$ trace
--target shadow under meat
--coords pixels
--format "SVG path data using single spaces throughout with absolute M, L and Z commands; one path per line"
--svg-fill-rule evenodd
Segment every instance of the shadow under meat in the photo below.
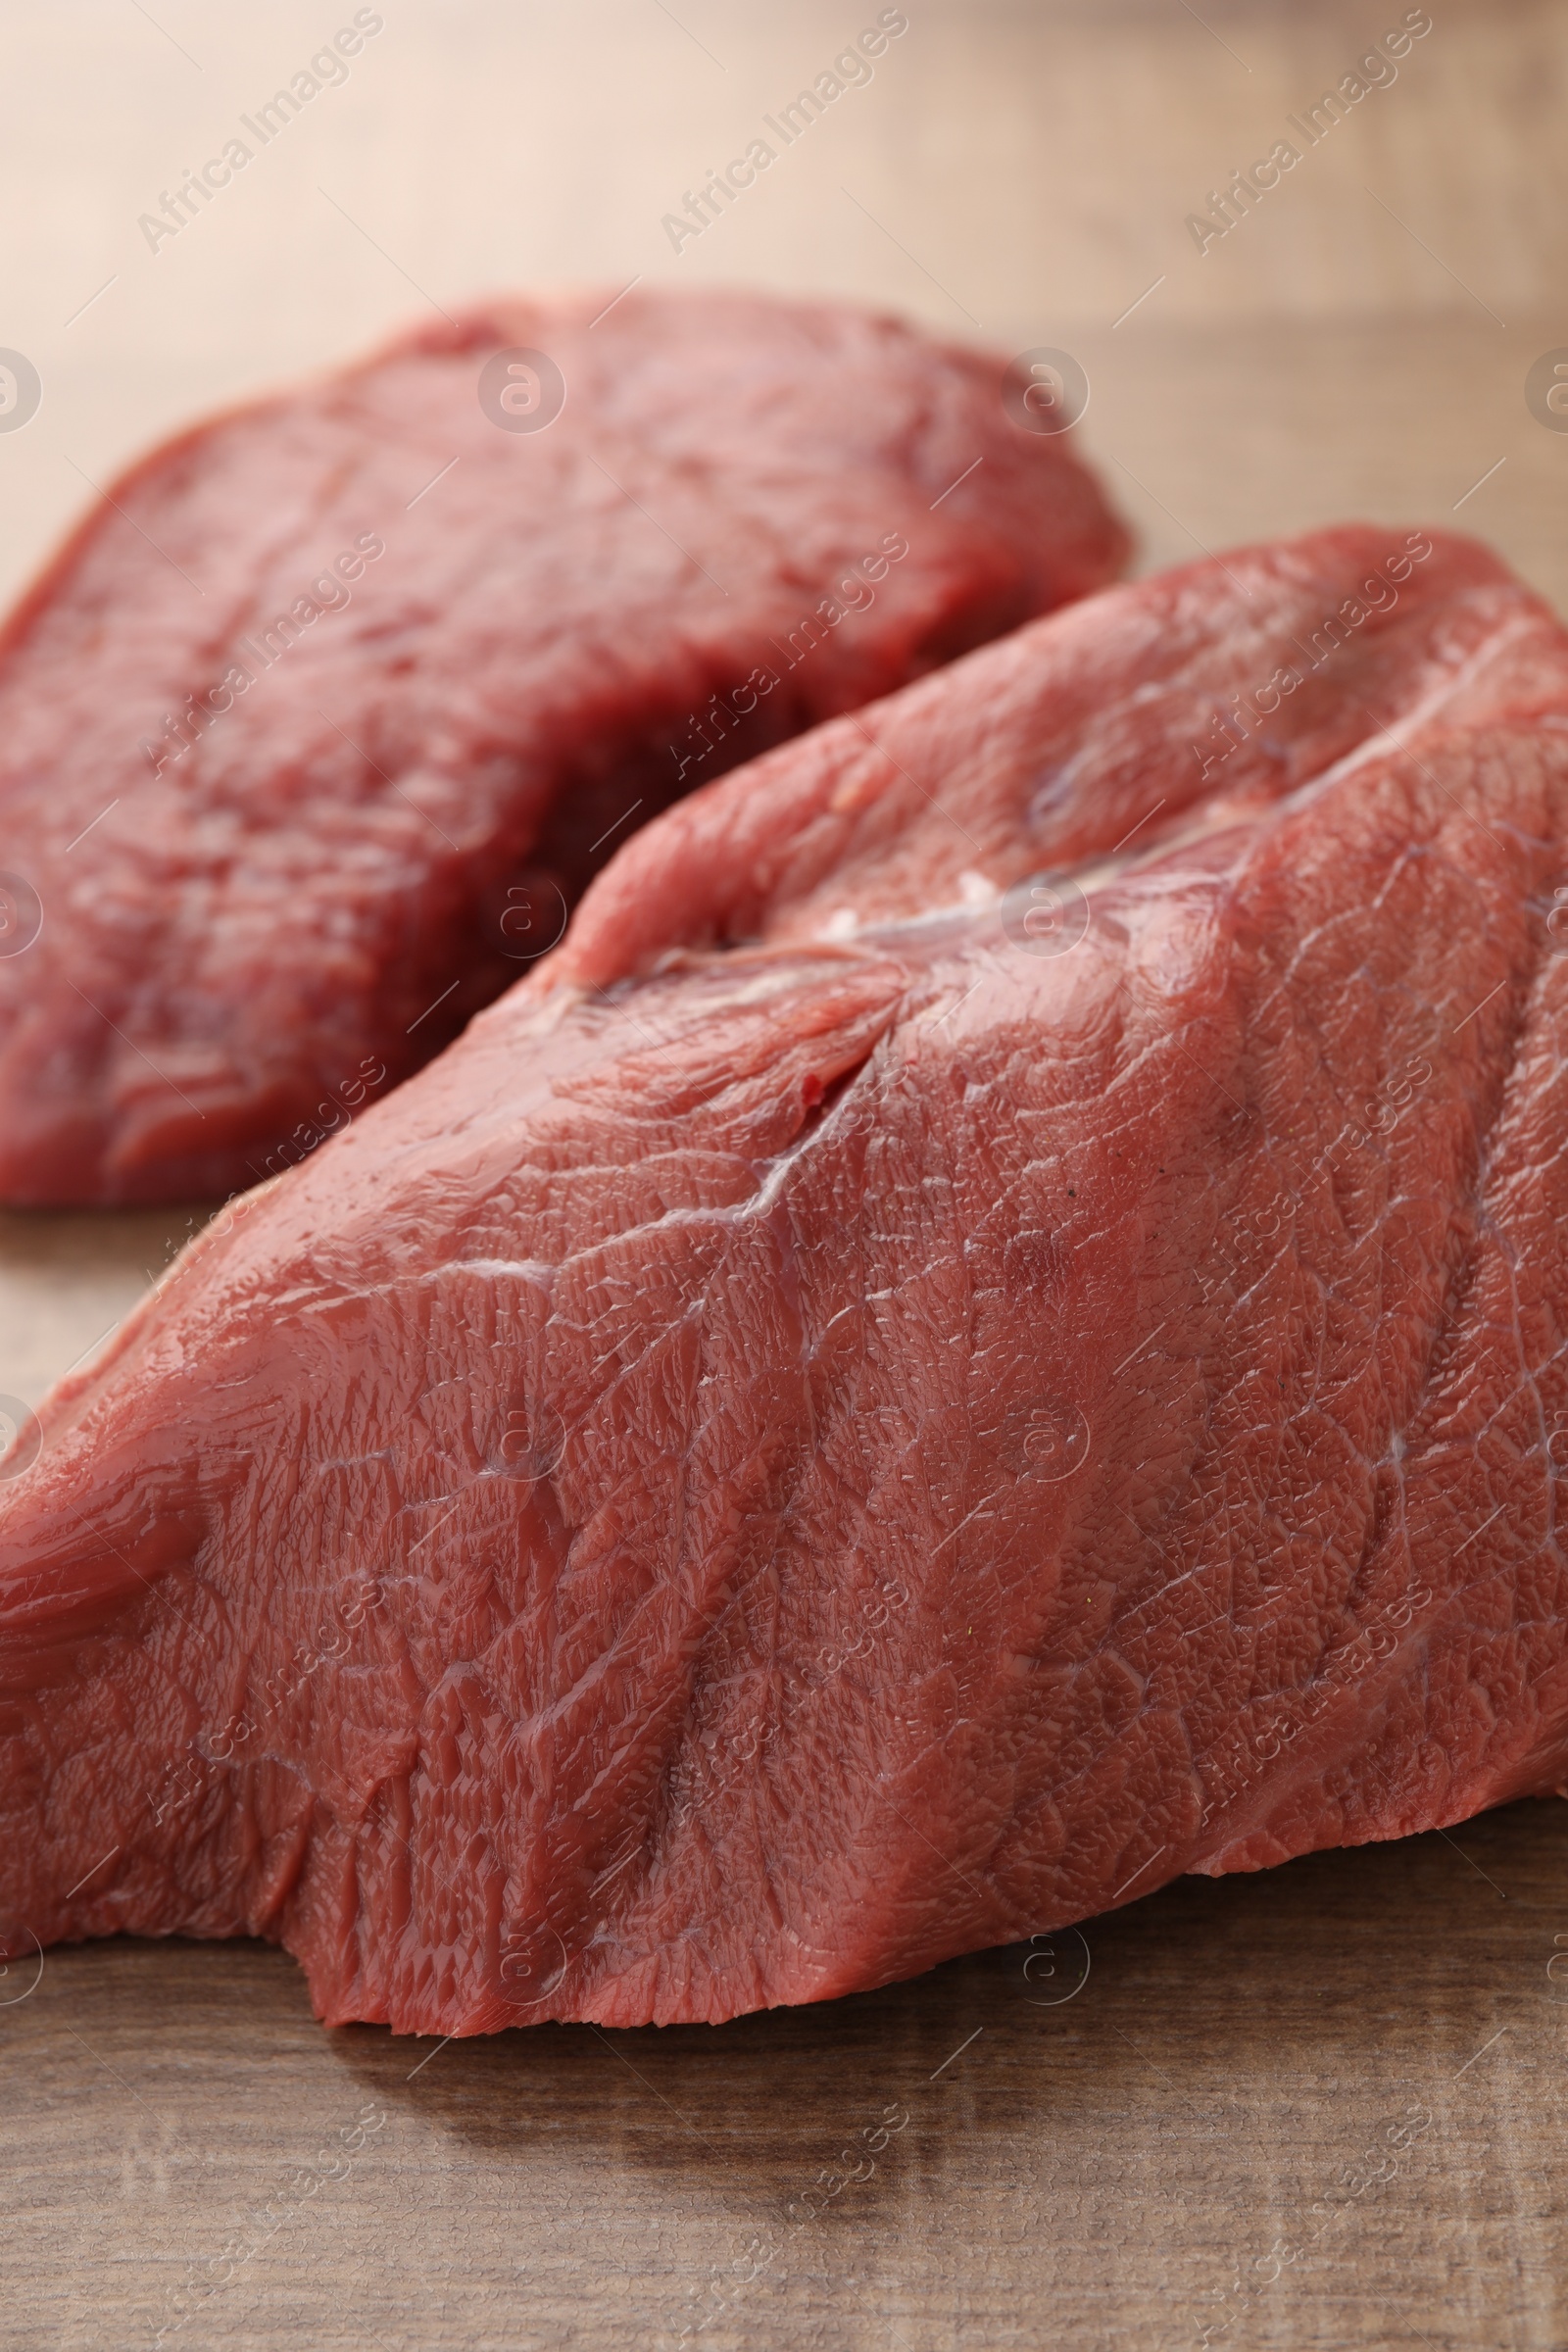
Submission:
M 1269 1871 L 1215 1880 L 1186 1878 L 1126 1909 L 1055 1935 L 956 1960 L 905 1983 L 820 2004 L 760 2013 L 724 2025 L 614 2030 L 549 2024 L 440 2044 L 362 2026 L 332 2033 L 335 2054 L 379 2101 L 419 2114 L 490 2160 L 539 2156 L 541 2141 L 569 2131 L 576 2158 L 644 2166 L 705 2186 L 743 2216 L 799 2220 L 806 2193 L 855 2156 L 855 2212 L 864 2219 L 916 2179 L 939 2197 L 950 2167 L 1008 2172 L 1028 2148 L 1089 2148 L 1129 2108 L 1178 2118 L 1188 2138 L 1226 2138 L 1282 2095 L 1332 2102 L 1344 2068 L 1364 2065 L 1369 2016 L 1387 2079 L 1418 2086 L 1446 2078 L 1468 2056 L 1477 2013 L 1537 2011 L 1553 1993 L 1544 1972 L 1560 1918 L 1561 1812 L 1532 1799 L 1442 1834 L 1313 1855 Z M 861 2170 L 882 2132 L 901 2141 L 901 2162 Z

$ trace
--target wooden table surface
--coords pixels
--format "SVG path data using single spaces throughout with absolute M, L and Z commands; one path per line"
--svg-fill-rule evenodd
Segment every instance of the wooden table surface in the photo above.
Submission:
M 0 1976 L 7 2347 L 714 2347 L 928 2352 L 963 2347 L 1312 2347 L 1555 2348 L 1568 2342 L 1561 2069 L 1568 2030 L 1568 1900 L 1554 1802 L 1391 1847 L 1316 1857 L 1250 1880 L 1182 1883 L 1076 1935 L 959 1962 L 904 1987 L 716 2029 L 614 2034 L 552 2027 L 446 2047 L 315 2026 L 292 1962 L 259 1946 L 113 1944 L 52 1953 Z M 908 0 L 909 28 L 735 214 L 675 255 L 660 218 L 877 12 L 713 0 L 585 0 L 575 7 L 389 0 L 356 66 L 178 239 L 149 252 L 136 220 L 353 14 L 296 0 L 239 13 L 225 0 L 78 0 L 68 10 L 6 10 L 0 342 L 39 368 L 43 407 L 0 445 L 0 585 L 15 586 L 114 466 L 200 408 L 362 346 L 398 319 L 507 283 L 656 276 L 827 288 L 904 308 L 951 333 L 1073 350 L 1094 385 L 1081 438 L 1142 534 L 1145 566 L 1347 514 L 1472 528 L 1568 610 L 1567 440 L 1525 405 L 1531 363 L 1568 343 L 1568 24 L 1561 7 L 1432 3 L 1432 27 L 1245 220 L 1200 255 L 1184 220 L 1405 12 L 1136 0 L 1091 8 Z M 103 1336 L 204 1212 L 0 1217 L 0 1391 L 27 1402 Z

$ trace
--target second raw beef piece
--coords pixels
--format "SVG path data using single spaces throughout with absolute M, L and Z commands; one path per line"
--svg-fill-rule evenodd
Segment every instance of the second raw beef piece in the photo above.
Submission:
M 636 291 L 540 306 L 517 301 L 415 334 L 348 372 L 196 427 L 125 474 L 10 621 L 0 655 L 0 1200 L 28 1203 L 174 1200 L 240 1190 L 291 1161 L 439 1049 L 556 938 L 587 877 L 661 807 L 730 765 L 1117 575 L 1128 539 L 1060 438 L 1023 430 L 1004 404 L 1002 364 L 847 307 Z

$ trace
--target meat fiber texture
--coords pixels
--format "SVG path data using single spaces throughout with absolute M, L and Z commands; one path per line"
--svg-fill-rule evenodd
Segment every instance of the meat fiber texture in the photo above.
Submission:
M 431 1067 L 295 1170 L 222 1211 L 94 1363 L 58 1388 L 0 1481 L 0 1919 L 12 1951 L 118 1932 L 274 1937 L 301 1959 L 320 2017 L 460 2035 L 531 2020 L 697 2021 L 848 1992 L 1134 1900 L 1168 1881 L 1443 1825 L 1563 1779 L 1568 1677 L 1555 1485 L 1568 1402 L 1568 1079 L 1564 1073 L 1568 635 L 1488 552 L 1455 537 L 1347 527 L 1106 592 L 718 782 L 636 838 L 586 897 L 566 943 Z
M 1062 437 L 1023 430 L 1006 413 L 1002 363 L 850 307 L 634 290 L 619 300 L 511 301 L 407 338 L 350 371 L 196 427 L 123 475 L 11 619 L 0 646 L 0 1198 L 18 1203 L 147 1201 L 225 1195 L 281 1169 L 436 1052 L 560 936 L 587 877 L 655 810 L 727 767 L 1119 575 L 1130 543 Z

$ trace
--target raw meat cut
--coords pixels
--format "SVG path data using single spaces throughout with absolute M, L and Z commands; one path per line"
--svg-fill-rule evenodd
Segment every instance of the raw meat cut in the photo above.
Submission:
M 1465 540 L 1358 527 L 1246 552 L 1104 594 L 727 777 L 640 834 L 587 896 L 567 945 L 408 1087 L 202 1235 L 98 1360 L 58 1388 L 0 1489 L 0 1919 L 13 1950 L 113 1932 L 269 1936 L 299 1955 L 321 2017 L 462 2034 L 533 2019 L 701 2020 L 849 1991 L 1135 1899 L 1168 1880 L 1441 1825 L 1564 1778 L 1568 1670 L 1554 1482 L 1568 1425 L 1568 966 L 1558 935 L 1568 806 L 1568 635 L 1494 558 Z
M 849 307 L 635 289 L 618 300 L 510 301 L 405 338 L 362 367 L 185 432 L 122 477 L 9 622 L 0 652 L 0 1200 L 32 1203 L 178 1200 L 242 1190 L 302 1156 L 370 1086 L 397 1083 L 561 937 L 569 904 L 641 820 L 724 768 L 1118 575 L 1129 541 L 1062 439 L 1019 429 L 1004 411 L 1002 364 Z

